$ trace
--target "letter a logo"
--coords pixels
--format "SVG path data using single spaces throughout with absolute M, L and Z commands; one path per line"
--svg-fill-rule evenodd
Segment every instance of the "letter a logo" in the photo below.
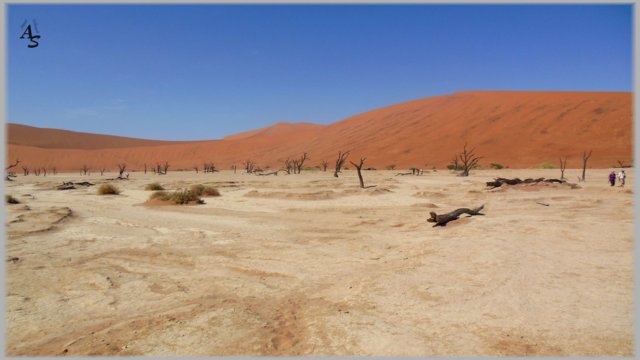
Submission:
M 28 44 L 29 49 L 30 48 L 34 48 L 38 46 L 39 44 L 38 42 L 33 39 L 38 39 L 42 36 L 38 35 L 35 35 L 35 37 L 32 33 L 31 25 L 28 25 L 26 29 L 23 33 L 20 39 L 24 39 L 25 35 L 28 36 L 28 39 L 35 44 Z

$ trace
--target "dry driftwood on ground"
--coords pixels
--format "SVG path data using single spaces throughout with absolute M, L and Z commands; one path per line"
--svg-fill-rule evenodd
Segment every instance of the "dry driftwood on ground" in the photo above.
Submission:
M 95 184 L 86 181 L 82 182 L 77 182 L 75 183 L 71 181 L 69 182 L 63 182 L 63 184 L 56 187 L 57 190 L 65 190 L 76 189 L 76 185 L 83 186 L 92 186 Z
M 553 179 L 538 178 L 536 179 L 528 178 L 524 180 L 517 178 L 512 179 L 502 178 L 497 178 L 493 181 L 486 182 L 487 187 L 491 189 L 499 187 L 505 184 L 510 185 L 527 184 L 544 182 L 549 183 L 558 183 L 565 184 L 569 185 L 573 187 L 573 184 L 569 184 L 565 181 L 567 180 Z
M 474 209 L 464 208 L 460 208 L 448 213 L 438 215 L 434 212 L 430 212 L 430 218 L 426 220 L 429 222 L 435 222 L 435 225 L 432 227 L 441 226 L 445 226 L 450 221 L 458 219 L 460 215 L 465 214 L 465 213 L 471 216 L 478 215 L 485 215 L 479 212 L 484 208 L 484 204 L 479 207 Z

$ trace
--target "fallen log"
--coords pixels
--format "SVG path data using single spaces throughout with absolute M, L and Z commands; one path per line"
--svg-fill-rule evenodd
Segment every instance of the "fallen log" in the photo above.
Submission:
M 254 175 L 259 176 L 264 176 L 273 175 L 277 176 L 278 175 L 278 171 L 273 171 L 275 172 L 265 173 L 257 173 Z
M 63 182 L 63 184 L 56 187 L 57 190 L 67 190 L 76 189 L 76 185 L 89 187 L 87 186 L 92 186 L 95 184 L 85 181 L 81 182 L 75 182 L 77 183 L 71 182 Z
M 406 173 L 398 173 L 394 176 L 400 176 L 411 175 L 415 173 L 408 172 Z
M 490 187 L 490 189 L 500 187 L 505 184 L 510 185 L 527 184 L 531 184 L 543 182 L 550 183 L 558 183 L 570 185 L 563 178 L 562 180 L 558 179 L 551 179 L 539 178 L 535 179 L 529 178 L 522 180 L 518 178 L 511 179 L 503 178 L 497 178 L 493 181 L 486 182 L 487 187 Z
M 484 208 L 484 204 L 479 207 L 474 209 L 464 208 L 460 208 L 448 213 L 444 214 L 438 215 L 434 212 L 430 212 L 430 218 L 426 221 L 435 223 L 432 227 L 441 226 L 445 226 L 450 221 L 458 219 L 460 215 L 465 214 L 465 213 L 471 216 L 478 215 L 485 215 L 479 212 Z

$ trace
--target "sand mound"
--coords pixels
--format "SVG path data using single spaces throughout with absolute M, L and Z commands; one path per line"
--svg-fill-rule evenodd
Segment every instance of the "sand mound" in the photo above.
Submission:
M 7 228 L 8 235 L 14 237 L 47 231 L 54 230 L 56 226 L 72 216 L 72 210 L 67 207 L 52 207 L 42 210 L 33 210 L 28 206 L 24 205 L 11 211 Z
M 304 200 L 325 200 L 337 198 L 339 194 L 333 191 L 321 191 L 309 193 L 276 192 L 252 190 L 243 195 L 247 197 L 273 199 Z

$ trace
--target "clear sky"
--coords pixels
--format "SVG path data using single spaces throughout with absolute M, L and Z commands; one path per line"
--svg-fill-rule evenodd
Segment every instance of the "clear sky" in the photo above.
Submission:
M 9 5 L 8 39 L 8 121 L 37 126 L 156 139 L 177 140 L 212 139 L 282 121 L 328 124 L 365 111 L 405 101 L 466 90 L 533 90 L 632 91 L 632 5 L 423 5 L 106 5 Z M 38 48 L 27 48 L 27 39 L 20 39 L 23 23 L 36 21 L 40 36 Z

